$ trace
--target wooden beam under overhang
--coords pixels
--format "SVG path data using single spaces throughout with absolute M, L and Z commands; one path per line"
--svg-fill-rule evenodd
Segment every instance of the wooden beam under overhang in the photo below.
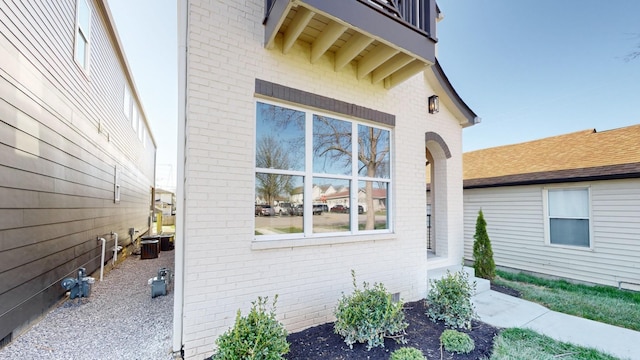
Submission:
M 380 44 L 377 46 L 362 59 L 358 63 L 357 76 L 358 80 L 363 78 L 372 71 L 376 68 L 381 65 L 399 52 L 399 50 L 390 47 L 382 44 Z
M 339 71 L 346 65 L 350 62 L 368 46 L 375 40 L 371 37 L 367 36 L 360 33 L 356 33 L 345 43 L 341 49 L 336 52 L 335 61 L 335 71 Z
M 347 29 L 347 26 L 341 24 L 336 22 L 330 22 L 325 28 L 319 36 L 313 43 L 311 47 L 311 54 L 310 59 L 311 63 L 315 63 L 335 42 Z
M 298 6 L 296 14 L 293 20 L 292 20 L 284 34 L 283 48 L 282 50 L 284 54 L 287 54 L 298 38 L 315 14 L 315 13 L 304 7 Z
M 427 68 L 428 65 L 420 60 L 416 59 L 410 63 L 394 73 L 389 77 L 385 78 L 385 82 L 384 84 L 385 88 L 389 89 L 405 81 L 411 77 L 422 71 Z
M 268 17 L 264 19 L 265 31 L 265 47 L 268 49 L 272 49 L 275 45 L 275 39 L 277 34 L 283 23 L 286 18 L 285 14 L 288 14 L 292 7 L 293 3 L 289 1 L 276 1 L 273 5 L 270 12 Z
M 393 73 L 399 70 L 414 60 L 414 57 L 404 53 L 401 53 L 396 55 L 379 67 L 375 69 L 372 73 L 372 83 L 375 84 L 387 77 Z

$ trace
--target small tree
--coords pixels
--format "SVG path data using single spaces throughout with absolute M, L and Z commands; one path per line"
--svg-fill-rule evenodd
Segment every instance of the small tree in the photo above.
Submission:
M 480 210 L 478 214 L 476 225 L 476 229 L 474 237 L 475 238 L 473 251 L 475 275 L 479 277 L 491 280 L 495 277 L 495 264 L 493 258 L 493 253 L 490 240 L 486 228 L 486 222 L 484 218 L 482 210 Z

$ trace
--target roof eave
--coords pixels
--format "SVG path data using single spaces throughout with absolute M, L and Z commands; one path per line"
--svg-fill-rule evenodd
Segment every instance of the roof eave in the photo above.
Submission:
M 578 169 L 572 169 L 532 173 L 511 175 L 487 178 L 469 179 L 463 180 L 463 189 L 469 189 L 495 187 L 516 186 L 548 184 L 594 181 L 627 179 L 640 178 L 640 163 L 632 163 L 628 164 L 620 164 Z
M 440 101 L 446 105 L 458 119 L 462 127 L 467 127 L 472 126 L 481 122 L 481 118 L 476 115 L 473 111 L 462 99 L 456 91 L 444 72 L 439 62 L 436 57 L 436 61 L 434 65 L 430 67 L 432 71 L 424 71 L 429 82 L 440 97 Z

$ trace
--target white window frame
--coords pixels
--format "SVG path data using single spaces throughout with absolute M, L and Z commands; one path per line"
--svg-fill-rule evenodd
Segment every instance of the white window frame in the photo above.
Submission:
M 135 102 L 134 101 L 132 105 L 132 109 L 131 124 L 135 134 L 139 130 L 137 129 L 138 125 L 138 121 L 139 113 L 137 106 Z
M 76 18 L 75 25 L 74 48 L 74 59 L 85 71 L 89 71 L 90 55 L 90 33 L 92 12 L 88 0 L 77 0 L 76 5 Z M 80 22 L 80 17 L 81 7 L 85 7 L 88 14 L 88 27 L 86 30 Z M 84 53 L 81 59 L 77 50 L 79 41 L 83 41 L 85 45 L 84 48 Z
M 593 236 L 593 225 L 592 206 L 591 187 L 588 185 L 577 185 L 573 186 L 551 186 L 542 188 L 543 200 L 544 231 L 545 239 L 545 245 L 553 247 L 564 248 L 576 250 L 585 250 L 589 251 L 593 250 L 594 245 Z M 588 217 L 570 217 L 574 219 L 585 219 L 589 221 L 588 229 L 589 231 L 589 246 L 585 246 L 564 244 L 551 243 L 551 227 L 550 222 L 551 218 L 549 214 L 550 207 L 549 206 L 549 191 L 553 190 L 586 190 L 588 199 Z M 570 219 L 568 216 L 566 219 Z
M 131 91 L 128 85 L 125 82 L 124 86 L 123 105 L 123 111 L 127 120 L 130 120 L 132 115 L 132 96 Z
M 138 125 L 138 138 L 141 142 L 142 141 L 145 129 L 144 121 L 144 117 L 141 115 L 139 116 Z
M 393 197 L 394 148 L 393 144 L 394 134 L 394 128 L 352 117 L 324 112 L 316 109 L 298 106 L 287 103 L 259 98 L 254 100 L 254 113 L 260 103 L 276 106 L 303 112 L 305 116 L 305 169 L 301 171 L 264 168 L 256 168 L 255 159 L 257 127 L 254 132 L 254 182 L 253 187 L 255 192 L 255 174 L 262 173 L 297 176 L 303 177 L 303 199 L 313 199 L 313 178 L 325 178 L 341 180 L 349 180 L 350 186 L 350 204 L 356 204 L 356 206 L 350 206 L 350 231 L 332 232 L 313 233 L 313 200 L 304 200 L 303 233 L 268 235 L 260 235 L 254 236 L 254 240 L 259 242 L 266 241 L 294 239 L 317 239 L 333 237 L 385 234 L 393 234 L 394 230 L 392 201 Z M 358 124 L 389 131 L 389 178 L 372 178 L 359 175 L 358 170 L 359 162 L 356 156 L 352 158 L 352 167 L 350 175 L 344 175 L 320 173 L 313 173 L 313 115 L 326 116 L 338 120 L 350 122 L 352 129 L 352 154 L 358 154 Z M 358 230 L 358 201 L 359 185 L 361 181 L 387 182 L 387 197 L 386 201 L 387 221 L 387 229 L 374 230 Z M 257 120 L 254 115 L 254 125 Z M 254 193 L 254 198 L 258 195 Z

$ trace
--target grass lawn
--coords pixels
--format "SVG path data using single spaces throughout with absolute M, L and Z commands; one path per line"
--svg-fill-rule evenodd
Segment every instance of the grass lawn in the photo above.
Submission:
M 493 352 L 490 360 L 550 360 L 554 359 L 573 360 L 615 360 L 616 358 L 594 350 L 556 341 L 548 337 L 527 329 L 511 328 L 502 331 L 495 339 Z
M 631 291 L 622 290 L 612 287 L 575 284 L 562 280 L 553 280 L 543 279 L 521 273 L 516 274 L 497 270 L 497 276 L 494 280 L 495 284 L 509 287 L 520 291 L 523 299 L 535 302 L 545 306 L 552 310 L 634 330 L 640 332 L 640 293 Z

